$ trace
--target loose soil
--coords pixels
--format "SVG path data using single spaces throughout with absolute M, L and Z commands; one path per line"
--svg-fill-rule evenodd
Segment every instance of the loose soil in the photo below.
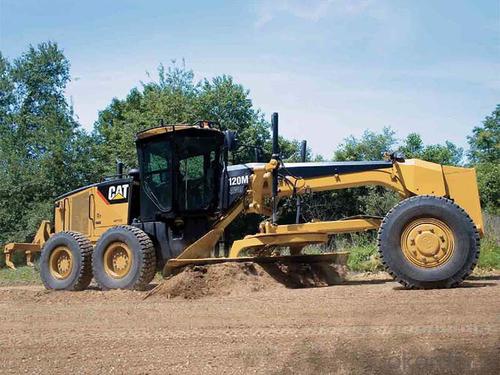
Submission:
M 178 274 L 164 281 L 147 295 L 162 298 L 170 298 L 181 297 L 187 299 L 196 299 L 208 296 L 245 295 L 254 292 L 279 288 L 298 288 L 327 286 L 342 283 L 347 273 L 345 266 L 318 263 L 312 264 L 294 263 L 290 264 L 280 263 L 267 263 L 259 264 L 247 262 L 249 263 L 232 263 L 216 264 L 205 266 L 193 266 L 185 268 Z
M 64 373 L 143 374 L 246 374 L 250 373 L 279 374 L 428 374 L 500 374 L 500 277 L 494 274 L 468 280 L 459 288 L 443 290 L 405 290 L 384 275 L 357 275 L 340 284 L 331 286 L 291 288 L 284 285 L 263 268 L 239 265 L 242 269 L 225 268 L 213 270 L 191 269 L 164 283 L 153 293 L 148 292 L 87 290 L 82 292 L 49 292 L 38 286 L 0 286 L 0 373 L 60 374 Z M 204 292 L 199 293 L 186 287 L 185 283 L 194 279 Z M 244 271 L 241 280 L 227 275 L 237 271 Z

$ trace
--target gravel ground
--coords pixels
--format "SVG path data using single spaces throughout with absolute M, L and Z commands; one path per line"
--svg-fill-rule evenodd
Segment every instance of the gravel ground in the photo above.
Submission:
M 450 374 L 455 373 L 500 374 L 500 278 L 494 275 L 469 280 L 460 288 L 445 290 L 405 290 L 385 277 L 358 275 L 345 284 L 327 287 L 296 289 L 278 288 L 239 295 L 212 296 L 191 300 L 153 295 L 146 299 L 147 292 L 89 290 L 82 292 L 49 292 L 38 286 L 0 286 L 0 373 L 37 373 L 44 374 L 75 373 L 115 373 L 150 374 L 189 373 L 218 374 L 222 373 L 327 374 L 373 373 L 378 374 Z

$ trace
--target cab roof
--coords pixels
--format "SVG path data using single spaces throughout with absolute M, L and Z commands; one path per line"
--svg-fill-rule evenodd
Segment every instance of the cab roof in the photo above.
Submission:
M 175 132 L 184 132 L 182 131 L 197 129 L 195 130 L 209 131 L 221 133 L 221 131 L 212 127 L 209 122 L 201 122 L 196 125 L 184 124 L 174 124 L 155 127 L 141 131 L 136 134 L 136 139 L 139 140 L 163 134 Z

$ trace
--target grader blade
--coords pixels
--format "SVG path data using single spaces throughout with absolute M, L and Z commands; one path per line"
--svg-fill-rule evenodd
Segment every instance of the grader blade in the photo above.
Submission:
M 233 262 L 239 262 L 237 263 L 251 262 L 259 264 L 274 263 L 282 263 L 287 264 L 294 263 L 315 264 L 319 263 L 330 264 L 346 265 L 349 252 L 338 252 L 336 253 L 329 253 L 305 255 L 266 256 L 244 257 L 232 258 L 228 257 L 214 258 L 182 259 L 177 258 L 168 260 L 163 270 L 163 276 L 166 278 L 175 274 L 181 269 L 187 266 L 194 265 L 206 265 Z
M 309 245 L 323 245 L 327 243 L 330 235 L 337 233 L 344 233 L 354 230 L 368 230 L 378 228 L 381 220 L 374 218 L 364 218 L 362 219 L 354 219 L 324 222 L 316 222 L 287 225 L 274 225 L 267 222 L 263 223 L 260 228 L 261 232 L 233 242 L 228 257 L 219 258 L 211 257 L 211 251 L 219 239 L 223 229 L 227 223 L 227 220 L 222 220 L 217 227 L 185 249 L 178 257 L 167 261 L 163 270 L 164 277 L 170 276 L 181 268 L 190 265 L 199 265 L 229 262 L 244 262 L 267 263 L 279 262 L 298 263 L 325 263 L 345 265 L 349 252 L 343 252 L 316 254 L 304 254 L 303 249 Z M 289 255 L 280 254 L 283 248 L 289 248 Z

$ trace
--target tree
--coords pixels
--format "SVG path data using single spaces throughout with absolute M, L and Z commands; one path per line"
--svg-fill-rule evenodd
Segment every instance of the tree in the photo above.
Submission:
M 242 85 L 235 82 L 232 77 L 224 75 L 198 82 L 194 82 L 194 74 L 183 65 L 179 66 L 174 61 L 170 67 L 159 66 L 157 79 L 142 84 L 142 89 L 133 88 L 124 100 L 114 99 L 108 107 L 99 113 L 99 117 L 95 125 L 93 134 L 97 145 L 95 152 L 101 161 L 99 168 L 103 173 L 112 174 L 116 160 L 120 160 L 131 167 L 136 165 L 136 153 L 134 144 L 135 134 L 140 131 L 158 125 L 161 119 L 166 124 L 186 123 L 193 124 L 199 120 L 208 120 L 218 122 L 221 130 L 237 130 L 241 146 L 260 146 L 268 158 L 271 152 L 269 124 L 259 110 L 254 108 L 248 91 Z M 255 153 L 252 147 L 242 147 L 238 153 L 234 153 L 231 159 L 236 163 L 253 161 Z M 299 143 L 281 138 L 281 147 L 285 159 L 298 151 Z
M 482 207 L 493 214 L 500 214 L 500 163 L 492 163 L 488 162 L 486 163 L 480 163 L 476 165 L 476 171 Z
M 486 117 L 481 126 L 474 127 L 471 136 L 468 137 L 470 147 L 469 156 L 471 162 L 475 164 L 477 173 L 482 206 L 491 212 L 496 213 L 500 212 L 500 180 L 498 176 L 500 175 L 500 105 L 497 105 L 492 114 Z
M 471 162 L 476 164 L 481 163 L 498 163 L 500 160 L 500 103 L 491 114 L 485 118 L 481 126 L 477 126 L 473 128 L 472 135 L 468 137 L 469 145 L 470 146 L 469 157 Z
M 416 133 L 410 133 L 404 140 L 402 145 L 399 148 L 406 158 L 416 158 L 444 165 L 461 165 L 463 158 L 463 149 L 457 146 L 453 143 L 446 140 L 444 145 L 437 144 L 431 145 L 424 145 L 424 144 L 420 135 Z
M 386 127 L 379 133 L 367 130 L 358 138 L 351 136 L 347 137 L 334 153 L 334 160 L 342 161 L 367 160 L 381 160 L 384 153 L 393 150 L 402 151 L 407 158 L 417 158 L 442 164 L 460 165 L 462 158 L 463 150 L 447 140 L 444 145 L 425 145 L 420 135 L 416 133 L 409 134 L 404 140 L 402 144 L 398 146 L 394 131 L 390 128 Z M 359 188 L 315 194 L 314 199 L 308 204 L 314 217 L 323 219 L 344 217 L 362 213 L 379 216 L 383 216 L 398 202 L 399 198 L 394 192 L 379 186 L 368 186 Z
M 384 127 L 381 133 L 377 133 L 372 131 L 366 130 L 359 140 L 352 135 L 347 137 L 334 153 L 334 160 L 342 161 L 357 160 L 381 160 L 384 153 L 390 151 L 396 144 L 395 132 L 390 127 Z
M 72 108 L 68 104 L 64 95 L 64 90 L 70 79 L 68 61 L 55 43 L 40 43 L 37 47 L 30 46 L 27 51 L 11 63 L 0 55 L 0 158 L 1 162 L 0 175 L 0 243 L 9 240 L 24 241 L 30 239 L 41 220 L 52 216 L 54 197 L 85 183 L 92 178 L 88 148 L 90 143 L 90 137 L 80 130 L 73 116 Z
M 11 66 L 8 60 L 4 57 L 0 51 L 0 130 L 5 130 L 5 129 L 10 121 L 11 111 L 12 113 L 12 107 L 15 103 L 14 90 L 14 84 L 10 73 L 11 71 Z

